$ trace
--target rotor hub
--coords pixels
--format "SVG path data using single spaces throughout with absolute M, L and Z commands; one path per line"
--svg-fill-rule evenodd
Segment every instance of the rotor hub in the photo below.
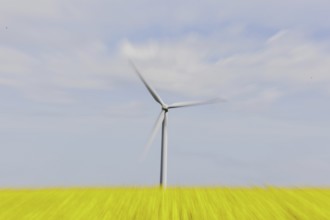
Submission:
M 162 108 L 165 112 L 168 112 L 168 106 L 167 105 L 163 105 Z

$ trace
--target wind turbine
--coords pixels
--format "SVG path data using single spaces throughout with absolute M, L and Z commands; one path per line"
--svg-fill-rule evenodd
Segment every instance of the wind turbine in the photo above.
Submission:
M 202 101 L 197 101 L 179 102 L 168 105 L 164 102 L 154 89 L 150 86 L 131 60 L 130 63 L 138 76 L 141 80 L 155 101 L 161 105 L 161 111 L 155 123 L 151 134 L 146 146 L 144 154 L 147 152 L 160 126 L 161 121 L 162 123 L 161 149 L 160 184 L 161 187 L 166 188 L 167 184 L 167 148 L 168 150 L 167 141 L 167 128 L 168 112 L 170 109 L 201 105 L 215 103 L 226 100 L 220 98 L 216 98 Z

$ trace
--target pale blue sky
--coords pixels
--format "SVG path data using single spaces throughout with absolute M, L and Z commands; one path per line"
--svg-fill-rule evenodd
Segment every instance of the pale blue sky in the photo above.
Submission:
M 183 109 L 174 109 L 169 116 L 169 160 L 168 179 L 169 185 L 249 185 L 322 186 L 330 184 L 330 103 L 330 29 L 329 14 L 330 2 L 323 0 L 285 0 L 270 1 L 252 0 L 248 2 L 241 0 L 224 2 L 218 1 L 123 1 L 33 0 L 24 2 L 16 0 L 0 0 L 0 187 L 98 186 L 131 185 L 157 185 L 159 180 L 160 154 L 160 138 L 155 140 L 145 161 L 139 161 L 149 134 L 160 110 L 126 60 L 131 59 L 167 103 L 220 96 L 230 100 L 226 103 Z

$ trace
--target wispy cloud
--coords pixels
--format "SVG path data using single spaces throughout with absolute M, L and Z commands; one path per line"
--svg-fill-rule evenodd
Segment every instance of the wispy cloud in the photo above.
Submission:
M 28 5 L 16 4 L 5 1 L 3 9 L 4 24 L 10 28 L 0 36 L 4 43 L 0 48 L 1 65 L 0 74 L 0 84 L 20 90 L 28 98 L 46 100 L 49 93 L 49 100 L 57 100 L 51 96 L 63 96 L 67 89 L 109 89 L 122 80 L 129 80 L 127 58 L 133 58 L 156 87 L 189 96 L 223 94 L 232 98 L 245 92 L 251 85 L 258 87 L 262 84 L 274 82 L 278 83 L 272 90 L 281 90 L 283 96 L 293 86 L 308 88 L 314 86 L 328 91 L 329 78 L 327 72 L 330 56 L 329 41 L 317 42 L 309 34 L 311 29 L 298 25 L 297 18 L 304 19 L 303 12 L 329 4 L 320 0 L 312 3 L 305 1 L 297 5 L 295 1 L 288 3 L 284 1 L 265 3 L 256 0 L 249 3 L 248 7 L 240 1 L 230 4 L 225 4 L 209 1 L 202 4 L 195 2 L 183 14 L 184 3 L 171 3 L 151 5 L 150 9 L 141 13 L 133 13 L 136 21 L 122 16 L 150 4 L 150 0 L 138 3 L 133 2 L 129 5 L 116 2 L 98 1 L 94 3 L 70 1 L 54 1 L 40 2 L 36 0 Z M 193 27 L 185 32 L 175 31 L 176 37 L 168 37 L 162 33 L 137 40 L 130 36 L 130 28 L 135 32 L 153 29 L 158 26 L 164 28 L 175 27 L 180 30 L 188 25 Z M 271 33 L 258 30 L 251 33 L 250 25 L 271 27 Z M 266 93 L 261 87 L 250 96 L 259 97 Z M 216 7 L 219 10 L 209 10 L 207 18 L 203 20 L 204 10 Z M 312 17 L 308 22 L 318 23 L 317 15 Z M 294 7 L 297 15 L 293 16 L 287 13 Z M 173 16 L 163 16 L 171 8 Z M 199 31 L 207 23 L 213 27 Z M 110 43 L 106 40 L 109 35 L 116 35 L 117 39 L 110 37 Z M 28 95 L 32 88 L 39 91 L 34 94 Z M 249 13 L 258 9 L 264 13 Z M 235 22 L 227 23 L 232 17 L 236 18 Z M 25 18 L 30 18 L 23 23 L 17 21 Z M 293 26 L 286 26 L 288 21 L 293 22 Z M 87 19 L 93 19 L 94 23 L 87 23 Z M 90 10 L 91 6 L 102 10 Z M 219 25 L 220 28 L 213 30 L 214 25 Z M 277 16 L 277 11 L 281 11 L 282 16 Z M 101 19 L 107 15 L 109 20 Z M 143 29 L 137 31 L 136 25 Z M 58 98 L 70 100 L 69 93 L 67 98 Z M 38 98 L 38 93 L 43 96 Z

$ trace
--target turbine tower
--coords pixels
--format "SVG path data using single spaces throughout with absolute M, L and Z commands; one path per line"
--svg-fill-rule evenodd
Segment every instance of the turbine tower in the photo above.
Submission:
M 216 103 L 221 101 L 225 101 L 224 99 L 218 98 L 202 101 L 197 101 L 179 102 L 168 105 L 163 101 L 154 89 L 150 86 L 142 75 L 132 61 L 130 61 L 131 64 L 136 73 L 143 83 L 155 101 L 161 105 L 161 111 L 155 124 L 153 128 L 152 132 L 145 148 L 144 155 L 146 154 L 152 142 L 156 135 L 162 121 L 161 144 L 161 153 L 160 176 L 160 186 L 165 189 L 167 185 L 167 151 L 168 147 L 167 142 L 167 127 L 168 113 L 170 109 L 177 108 L 193 106 L 208 104 Z

